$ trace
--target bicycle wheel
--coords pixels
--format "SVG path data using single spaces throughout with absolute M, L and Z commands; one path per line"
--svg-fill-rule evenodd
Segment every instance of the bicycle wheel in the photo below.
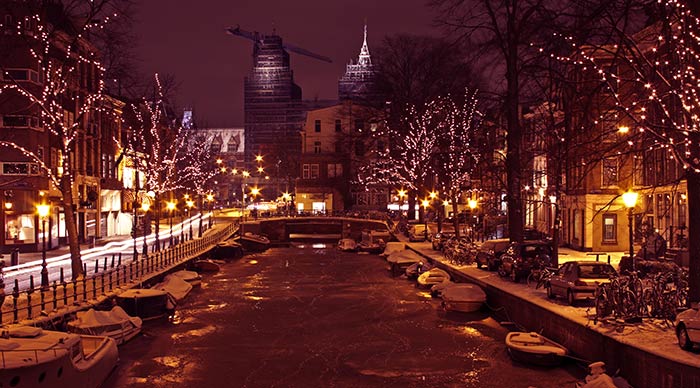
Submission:
M 595 309 L 596 319 L 600 320 L 612 314 L 612 307 L 611 302 L 608 297 L 606 291 L 601 291 L 597 293 L 595 301 Z
M 541 273 L 541 270 L 532 270 L 528 275 L 526 281 L 528 287 L 538 285 Z

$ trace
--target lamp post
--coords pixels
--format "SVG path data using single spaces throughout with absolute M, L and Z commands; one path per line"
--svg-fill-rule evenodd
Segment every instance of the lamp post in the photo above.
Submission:
M 173 244 L 173 231 L 172 227 L 173 213 L 176 208 L 176 203 L 174 202 L 167 202 L 167 208 L 169 211 L 169 224 L 170 232 L 169 246 L 170 248 Z
M 399 206 L 399 214 L 402 215 L 403 215 L 403 210 L 404 198 L 405 198 L 407 194 L 406 190 L 402 189 L 399 189 L 397 193 L 400 201 Z
M 632 261 L 632 266 L 634 269 L 633 230 L 633 211 L 637 201 L 638 197 L 638 193 L 630 190 L 622 195 L 622 197 L 624 204 L 628 210 L 629 241 L 629 250 L 630 258 Z
M 191 212 L 192 208 L 194 205 L 194 201 L 190 199 L 186 200 L 186 204 L 188 208 L 189 228 L 189 240 L 193 239 L 192 223 Z
M 37 211 L 42 223 L 42 258 L 41 281 L 41 288 L 45 289 L 49 287 L 49 279 L 46 258 L 46 221 L 48 217 L 50 210 L 50 205 L 46 204 L 38 204 L 37 207 Z
M 423 213 L 424 223 L 424 229 L 425 241 L 428 241 L 428 226 L 427 211 L 430 201 L 426 199 L 425 199 L 423 200 L 422 201 L 422 205 L 424 209 Z
M 257 201 L 257 197 L 260 193 L 260 189 L 258 187 L 255 187 L 251 188 L 251 195 L 253 196 L 254 212 L 254 217 L 256 221 L 258 217 Z
M 143 214 L 143 251 L 142 251 L 144 258 L 147 258 L 148 252 L 148 248 L 147 237 L 148 229 L 146 223 L 148 221 L 147 216 L 147 212 L 148 212 L 150 208 L 150 204 L 151 203 L 143 201 L 141 207 Z
M 213 207 L 214 195 L 210 193 L 208 194 L 207 194 L 206 198 L 208 202 L 209 211 L 208 228 L 212 228 L 213 216 Z
M 468 199 L 468 206 L 470 209 L 470 216 L 472 220 L 471 225 L 471 231 L 470 236 L 471 234 L 471 240 L 474 241 L 474 230 L 476 222 L 475 219 L 474 212 L 478 204 L 476 200 L 472 199 Z
M 289 216 L 289 201 L 291 200 L 291 196 L 290 193 L 286 192 L 282 194 L 282 195 L 285 205 L 285 216 Z

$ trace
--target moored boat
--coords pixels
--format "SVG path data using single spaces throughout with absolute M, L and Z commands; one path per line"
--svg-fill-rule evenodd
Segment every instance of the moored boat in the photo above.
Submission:
M 417 286 L 424 288 L 429 288 L 436 284 L 450 281 L 450 275 L 445 271 L 439 268 L 433 268 L 419 275 L 417 279 Z
M 348 252 L 352 252 L 356 251 L 358 246 L 354 239 L 348 238 L 342 238 L 344 239 L 340 239 L 337 245 L 337 249 L 341 251 Z
M 268 249 L 270 245 L 270 241 L 267 237 L 249 232 L 247 232 L 242 235 L 235 240 L 240 243 L 243 247 L 244 251 L 257 252 L 262 252 Z
M 121 307 L 115 306 L 109 311 L 99 311 L 92 309 L 85 311 L 81 311 L 76 314 L 76 319 L 67 323 L 67 330 L 72 333 L 105 336 L 112 338 L 116 341 L 117 345 L 121 345 L 136 336 L 141 332 L 142 324 L 142 318 L 129 316 Z
M 217 260 L 231 260 L 239 258 L 243 256 L 243 248 L 241 244 L 236 241 L 229 239 L 217 244 L 210 252 L 210 258 Z
M 560 364 L 568 352 L 565 347 L 535 332 L 509 332 L 506 337 L 506 344 L 509 354 L 513 360 L 526 363 L 542 366 L 555 366 Z
M 153 286 L 152 289 L 165 291 L 173 297 L 177 303 L 181 302 L 191 291 L 193 288 L 192 284 L 181 278 L 172 274 L 164 277 L 163 281 Z
M 209 272 L 211 273 L 220 271 L 220 265 L 212 260 L 196 260 L 192 265 L 193 269 L 198 272 Z
M 407 267 L 405 271 L 406 276 L 409 280 L 413 280 L 418 278 L 421 274 L 433 268 L 432 264 L 426 260 L 422 260 L 412 264 Z
M 187 282 L 193 286 L 193 287 L 197 287 L 201 285 L 201 277 L 198 272 L 185 270 L 182 270 L 174 272 L 168 276 L 174 276 L 179 278 Z
M 137 316 L 146 321 L 170 316 L 174 311 L 177 304 L 174 298 L 166 291 L 155 289 L 129 289 L 116 296 L 117 305 L 123 308 L 128 315 L 133 316 Z
M 118 360 L 117 344 L 114 339 L 104 336 L 81 335 L 40 329 L 33 327 L 11 327 L 2 329 L 2 338 L 0 338 L 0 387 L 98 387 L 104 382 L 116 365 Z
M 441 296 L 443 300 L 443 306 L 447 311 L 472 312 L 479 310 L 486 300 L 486 293 L 478 286 L 473 284 L 463 283 L 448 283 L 441 291 Z
M 386 259 L 389 264 L 392 275 L 397 276 L 401 275 L 409 265 L 423 260 L 422 256 L 415 252 L 411 250 L 403 250 L 394 252 L 387 256 Z

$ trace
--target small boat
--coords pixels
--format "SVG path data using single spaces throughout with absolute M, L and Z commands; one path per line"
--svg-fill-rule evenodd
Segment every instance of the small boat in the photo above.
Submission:
M 560 364 L 568 352 L 565 347 L 535 332 L 509 332 L 506 337 L 506 345 L 511 358 L 516 361 L 531 364 L 542 366 L 555 366 Z
M 176 303 L 180 303 L 191 291 L 194 287 L 190 283 L 177 276 L 171 275 L 166 275 L 163 281 L 151 287 L 153 289 L 165 291 L 169 294 L 175 299 Z
M 72 333 L 105 336 L 111 337 L 116 341 L 117 345 L 121 345 L 136 336 L 141 332 L 142 322 L 142 318 L 129 316 L 121 307 L 115 306 L 109 311 L 98 311 L 93 309 L 77 312 L 76 319 L 67 323 L 67 330 Z
M 412 264 L 419 262 L 425 259 L 421 256 L 415 252 L 411 250 L 403 250 L 392 253 L 385 258 L 389 264 L 391 272 L 393 276 L 398 276 L 405 272 L 405 269 Z
M 406 244 L 403 242 L 393 242 L 389 241 L 391 242 L 387 242 L 383 252 L 379 255 L 386 257 L 395 252 L 402 251 L 406 249 Z
M 137 316 L 146 321 L 170 316 L 174 311 L 177 304 L 174 298 L 166 291 L 155 289 L 129 289 L 117 295 L 116 298 L 117 305 L 123 308 L 128 315 L 133 316 Z
M 247 232 L 236 239 L 242 246 L 244 251 L 257 252 L 262 252 L 268 249 L 270 245 L 270 241 L 267 237 L 249 232 Z
M 357 245 L 357 250 L 361 252 L 366 252 L 372 254 L 379 254 L 383 252 L 385 248 L 386 244 L 384 239 L 376 236 L 370 231 L 366 230 L 362 232 L 360 241 Z
M 448 283 L 441 291 L 443 302 L 443 306 L 447 311 L 468 312 L 478 311 L 486 300 L 486 293 L 478 286 L 473 284 L 463 283 Z
M 211 273 L 220 271 L 220 265 L 214 261 L 204 259 L 206 260 L 198 260 L 193 263 L 192 264 L 193 269 L 198 272 L 209 272 Z
M 18 326 L 3 328 L 0 340 L 0 387 L 100 387 L 118 363 L 118 351 L 116 341 L 110 337 L 104 336 L 81 335 L 55 331 L 43 330 L 35 327 Z
M 407 267 L 405 271 L 406 276 L 409 280 L 413 280 L 418 278 L 418 276 L 427 271 L 433 268 L 433 264 L 432 264 L 426 260 L 422 260 L 412 264 Z
M 358 246 L 354 239 L 346 238 L 344 238 L 339 240 L 337 247 L 338 250 L 345 252 L 354 252 L 356 251 Z
M 419 275 L 417 279 L 417 286 L 423 288 L 431 288 L 433 285 L 441 283 L 450 281 L 450 275 L 445 271 L 439 268 L 433 268 Z
M 430 288 L 431 292 L 431 296 L 434 298 L 442 297 L 442 292 L 443 294 L 444 289 L 452 285 L 454 283 L 448 282 L 443 282 L 441 283 L 435 284 Z
M 198 272 L 185 270 L 181 270 L 174 272 L 169 276 L 174 276 L 186 281 L 194 287 L 201 286 L 201 277 Z
M 210 258 L 217 260 L 232 260 L 243 257 L 243 248 L 241 244 L 236 241 L 232 239 L 228 239 L 216 245 L 210 252 Z

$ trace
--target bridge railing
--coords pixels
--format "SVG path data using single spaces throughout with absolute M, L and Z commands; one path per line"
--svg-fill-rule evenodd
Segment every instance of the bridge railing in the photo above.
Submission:
M 116 264 L 114 257 L 108 267 L 108 258 L 104 259 L 103 271 L 99 270 L 99 261 L 96 261 L 95 272 L 78 280 L 65 280 L 62 269 L 60 279 L 43 288 L 34 286 L 34 278 L 32 274 L 29 279 L 30 284 L 28 290 L 20 290 L 19 280 L 15 279 L 11 294 L 7 295 L 0 289 L 0 324 L 17 323 L 40 323 L 62 319 L 63 316 L 101 303 L 125 290 L 139 286 L 164 273 L 206 252 L 217 244 L 233 234 L 239 224 L 232 223 L 207 234 L 202 237 L 184 242 L 161 251 L 149 254 L 137 260 L 122 264 L 120 255 Z

